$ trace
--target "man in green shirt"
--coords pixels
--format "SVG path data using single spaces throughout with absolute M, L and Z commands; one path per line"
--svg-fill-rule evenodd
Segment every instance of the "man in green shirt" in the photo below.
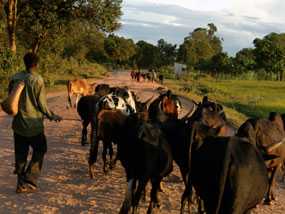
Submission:
M 24 62 L 26 67 L 26 71 L 15 74 L 11 79 L 9 86 L 9 91 L 11 91 L 15 85 L 21 81 L 24 81 L 25 86 L 20 96 L 18 114 L 13 118 L 12 126 L 14 133 L 15 164 L 15 172 L 18 176 L 16 193 L 29 192 L 34 192 L 37 188 L 37 181 L 42 167 L 44 156 L 47 150 L 46 139 L 44 133 L 44 117 L 45 117 L 53 121 L 60 121 L 62 118 L 50 111 L 47 106 L 47 102 L 45 88 L 43 79 L 37 72 L 38 57 L 32 53 L 27 53 L 24 57 Z M 33 151 L 32 157 L 29 163 L 27 161 L 29 151 L 29 147 L 31 147 Z

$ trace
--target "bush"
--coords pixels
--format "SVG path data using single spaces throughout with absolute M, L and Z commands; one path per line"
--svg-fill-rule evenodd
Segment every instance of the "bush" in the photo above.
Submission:
M 163 67 L 161 68 L 160 68 L 158 73 L 163 75 L 165 79 L 175 79 L 175 75 L 174 71 L 172 67 Z

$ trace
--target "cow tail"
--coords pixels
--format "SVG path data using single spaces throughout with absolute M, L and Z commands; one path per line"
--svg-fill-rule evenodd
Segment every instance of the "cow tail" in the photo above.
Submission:
M 68 106 L 72 107 L 71 94 L 71 92 L 72 84 L 70 80 L 67 82 L 67 86 L 68 98 Z
M 214 213 L 218 214 L 219 212 L 220 214 L 220 210 L 224 195 L 224 192 L 226 184 L 228 178 L 229 168 L 230 170 L 231 161 L 232 145 L 235 143 L 231 140 L 229 140 L 226 146 L 225 151 L 224 165 L 223 165 L 218 186 L 219 187 L 218 192 L 218 197 L 216 209 Z

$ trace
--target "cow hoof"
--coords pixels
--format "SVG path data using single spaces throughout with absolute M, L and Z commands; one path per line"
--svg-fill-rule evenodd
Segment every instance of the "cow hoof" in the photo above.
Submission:
M 94 179 L 95 177 L 94 167 L 93 166 L 89 166 L 89 173 L 90 179 Z
M 83 146 L 87 145 L 89 143 L 86 141 L 82 141 L 81 144 Z
M 160 204 L 158 203 L 152 203 L 149 207 L 147 211 L 147 214 L 154 214 L 159 213 L 160 209 Z
M 124 201 L 122 206 L 119 212 L 119 214 L 128 214 L 130 210 L 130 207 L 131 205 L 129 201 Z
M 265 199 L 264 202 L 265 205 L 272 205 L 273 204 L 272 200 L 268 199 Z
M 108 174 L 108 170 L 107 167 L 104 167 L 103 171 L 106 176 Z

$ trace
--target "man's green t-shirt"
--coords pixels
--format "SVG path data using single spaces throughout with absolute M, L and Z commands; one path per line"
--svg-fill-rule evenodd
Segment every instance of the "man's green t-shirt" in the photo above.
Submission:
M 9 86 L 9 90 L 17 83 L 20 81 L 25 81 L 25 86 L 21 94 L 19 102 L 19 108 L 18 113 L 13 120 L 12 127 L 15 133 L 22 136 L 29 137 L 35 136 L 41 134 L 44 130 L 44 116 L 51 119 L 53 113 L 48 109 L 45 88 L 43 78 L 39 74 L 31 72 L 24 71 L 16 74 L 12 77 Z

